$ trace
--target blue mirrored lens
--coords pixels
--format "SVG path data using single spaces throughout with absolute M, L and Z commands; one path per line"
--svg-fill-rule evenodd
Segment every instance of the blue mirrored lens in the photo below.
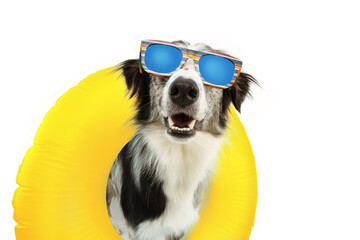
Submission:
M 205 81 L 215 85 L 224 86 L 225 86 L 230 83 L 233 78 L 235 70 L 235 67 L 233 62 L 226 58 L 214 55 L 205 55 L 200 58 L 199 63 L 199 70 L 201 74 Z
M 180 64 L 182 60 L 182 52 L 178 49 L 174 47 L 166 45 L 154 44 L 149 46 L 146 50 L 145 57 L 144 61 L 147 68 L 152 71 L 159 73 L 170 73 L 175 70 Z

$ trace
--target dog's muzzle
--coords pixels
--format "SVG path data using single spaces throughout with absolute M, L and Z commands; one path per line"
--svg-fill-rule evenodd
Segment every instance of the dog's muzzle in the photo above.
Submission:
M 168 96 L 170 100 L 174 105 L 177 110 L 167 117 L 163 119 L 167 128 L 168 127 L 167 133 L 175 137 L 182 138 L 187 138 L 195 135 L 196 131 L 195 130 L 199 122 L 195 118 L 194 116 L 189 115 L 189 110 L 192 106 L 199 98 L 200 91 L 198 86 L 194 80 L 189 78 L 182 77 L 178 77 L 171 83 L 168 89 Z

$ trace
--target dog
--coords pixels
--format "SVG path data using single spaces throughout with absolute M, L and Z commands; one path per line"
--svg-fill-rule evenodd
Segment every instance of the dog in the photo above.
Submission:
M 124 240 L 177 240 L 188 233 L 199 218 L 198 212 L 208 188 L 214 171 L 215 160 L 224 137 L 224 132 L 227 127 L 229 108 L 232 103 L 239 112 L 242 102 L 250 93 L 250 85 L 258 82 L 249 74 L 241 72 L 231 88 L 224 89 L 214 88 L 203 84 L 199 75 L 195 70 L 195 62 L 189 58 L 180 70 L 167 77 L 158 76 L 139 70 L 139 59 L 127 60 L 118 65 L 118 69 L 124 75 L 130 98 L 136 98 L 137 106 L 135 120 L 138 130 L 132 138 L 119 153 L 111 169 L 108 180 L 106 194 L 109 217 L 115 229 Z M 223 54 L 221 50 L 215 50 L 205 44 L 193 44 L 183 41 L 174 41 L 176 45 L 200 51 L 210 51 Z

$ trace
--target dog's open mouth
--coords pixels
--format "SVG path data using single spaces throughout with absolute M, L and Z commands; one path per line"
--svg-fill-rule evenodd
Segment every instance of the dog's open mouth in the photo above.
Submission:
M 184 138 L 185 137 L 189 137 L 195 135 L 195 131 L 194 128 L 197 121 L 192 117 L 183 113 L 179 113 L 179 114 L 172 115 L 165 119 L 166 124 L 168 128 L 167 132 L 171 135 Z

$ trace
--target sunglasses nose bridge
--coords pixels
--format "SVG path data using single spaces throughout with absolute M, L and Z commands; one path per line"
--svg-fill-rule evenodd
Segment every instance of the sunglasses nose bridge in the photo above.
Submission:
M 184 65 L 182 67 L 183 70 L 195 70 L 195 62 L 193 58 L 192 57 L 188 57 L 185 61 Z

